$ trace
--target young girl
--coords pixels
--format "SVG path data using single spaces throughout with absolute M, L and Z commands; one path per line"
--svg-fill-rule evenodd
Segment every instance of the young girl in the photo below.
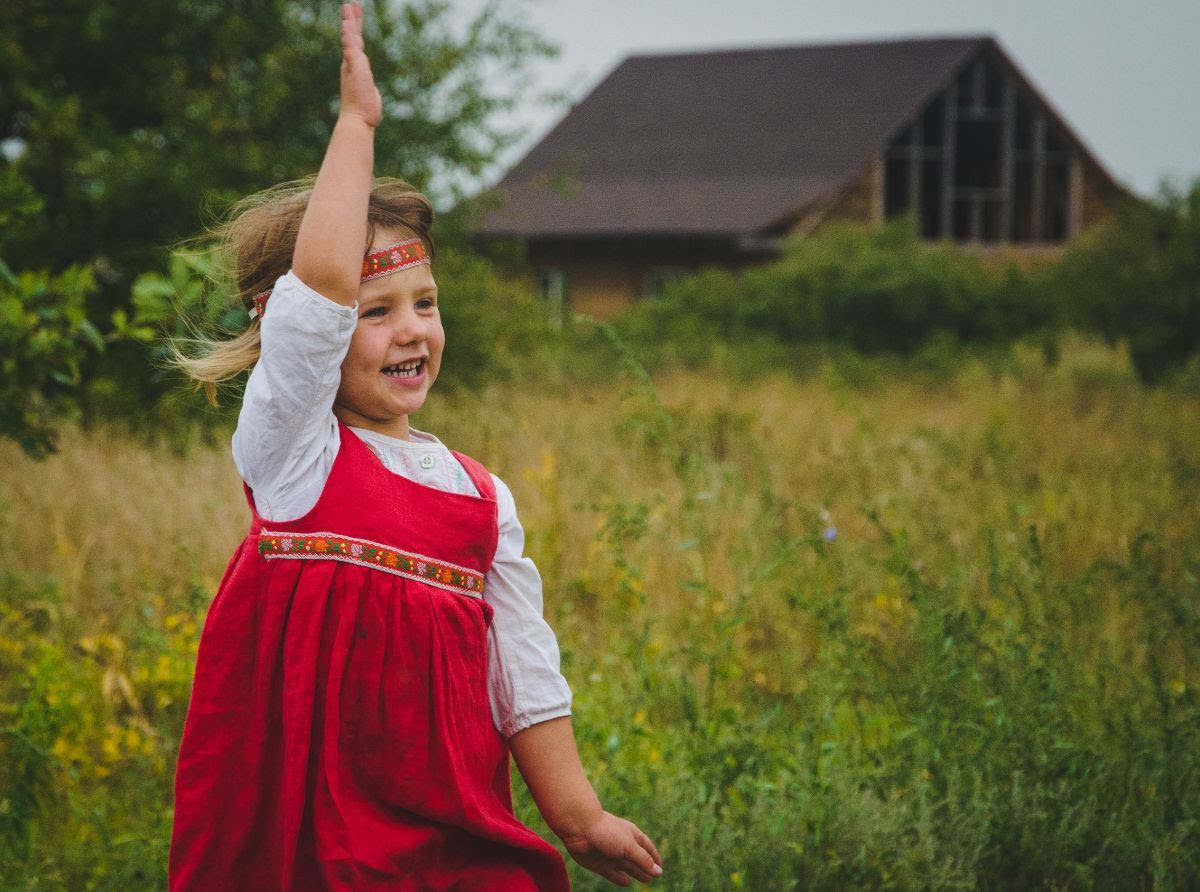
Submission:
M 438 374 L 444 342 L 432 269 L 428 201 L 397 180 L 373 184 L 373 135 L 382 107 L 363 48 L 361 8 L 350 4 L 342 10 L 341 107 L 312 193 L 288 189 L 270 194 L 234 221 L 230 231 L 237 248 L 237 283 L 253 319 L 246 334 L 185 365 L 207 383 L 253 365 L 232 449 L 252 510 L 251 530 L 229 565 L 205 624 L 178 765 L 169 887 L 176 890 L 565 889 L 568 884 L 561 857 L 513 816 L 507 766 L 510 751 L 544 818 L 576 860 L 621 886 L 659 876 L 662 859 L 638 827 L 603 810 L 579 765 L 554 635 L 541 618 L 540 579 L 523 552 L 523 537 L 509 490 L 477 463 L 408 426 Z

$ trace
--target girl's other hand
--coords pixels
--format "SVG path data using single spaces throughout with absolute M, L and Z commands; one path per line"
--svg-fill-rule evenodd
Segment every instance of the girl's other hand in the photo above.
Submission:
M 633 879 L 647 884 L 662 874 L 662 859 L 652 841 L 633 823 L 604 811 L 597 819 L 577 833 L 562 837 L 563 844 L 577 862 L 619 886 L 629 886 Z
M 340 116 L 355 115 L 371 127 L 376 127 L 382 116 L 382 99 L 374 80 L 369 61 L 365 53 L 363 37 L 363 16 L 361 3 L 347 3 L 341 7 L 342 23 L 341 37 L 342 51 L 342 61 L 340 77 Z

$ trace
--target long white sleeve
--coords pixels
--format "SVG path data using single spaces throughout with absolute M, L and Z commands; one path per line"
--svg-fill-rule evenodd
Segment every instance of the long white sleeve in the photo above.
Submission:
M 358 319 L 355 309 L 332 302 L 311 289 L 290 272 L 277 281 L 261 323 L 261 356 L 249 376 L 232 444 L 233 459 L 241 477 L 254 492 L 256 507 L 264 518 L 280 521 L 299 518 L 315 505 L 331 469 L 340 444 L 337 424 L 332 409 L 340 382 L 340 365 L 347 351 Z
M 493 564 L 485 578 L 485 598 L 495 611 L 489 635 L 489 692 L 495 725 L 506 738 L 534 724 L 571 714 L 571 692 L 560 670 L 560 657 L 556 637 L 543 616 L 543 598 L 541 578 L 533 561 L 524 555 L 524 533 L 518 519 L 512 494 L 505 484 L 493 475 L 496 484 L 499 515 L 499 540 Z

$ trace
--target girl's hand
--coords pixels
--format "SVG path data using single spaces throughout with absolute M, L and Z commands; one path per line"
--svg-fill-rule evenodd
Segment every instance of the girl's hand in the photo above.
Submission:
M 561 838 L 568 851 L 578 863 L 620 886 L 630 886 L 631 878 L 647 884 L 662 874 L 662 859 L 651 840 L 635 824 L 604 811 L 596 820 L 577 833 Z
M 340 116 L 354 115 L 371 127 L 376 127 L 382 116 L 382 98 L 373 78 L 368 58 L 365 53 L 363 38 L 363 16 L 361 3 L 347 3 L 341 7 L 342 21 L 341 39 L 342 49 L 342 60 L 340 76 Z

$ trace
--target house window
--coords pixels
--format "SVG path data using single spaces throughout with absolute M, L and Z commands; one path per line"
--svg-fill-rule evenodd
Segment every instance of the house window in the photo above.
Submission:
M 649 299 L 656 299 L 662 297 L 666 288 L 670 283 L 686 277 L 690 272 L 687 268 L 679 266 L 654 266 L 646 274 L 643 281 L 643 296 Z
M 552 325 L 557 328 L 562 328 L 565 310 L 566 278 L 564 272 L 557 268 L 544 268 L 539 273 L 539 289 L 546 308 L 547 317 Z
M 1070 146 L 1040 105 L 995 61 L 984 55 L 967 64 L 953 83 L 892 139 L 884 157 L 883 208 L 888 218 L 912 214 L 925 238 L 952 238 L 960 241 L 1034 243 L 1059 242 L 1071 235 Z

